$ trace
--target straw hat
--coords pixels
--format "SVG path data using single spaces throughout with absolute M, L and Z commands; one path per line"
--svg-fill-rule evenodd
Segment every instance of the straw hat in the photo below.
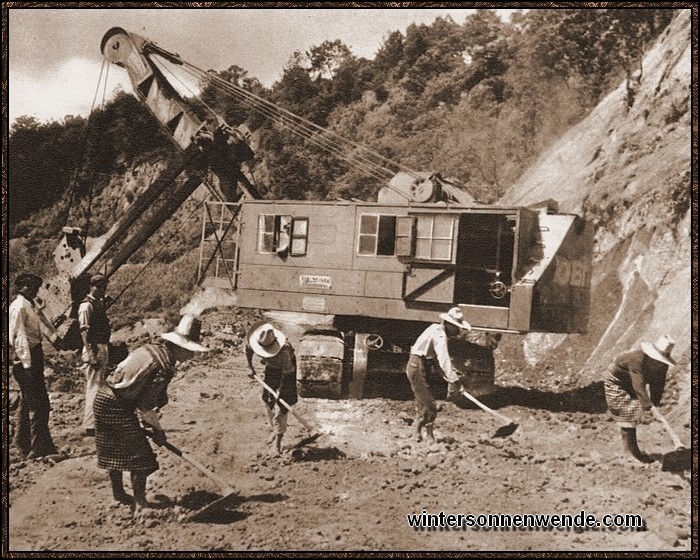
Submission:
M 201 322 L 192 315 L 183 315 L 177 327 L 174 331 L 162 334 L 162 338 L 186 349 L 195 352 L 206 352 L 210 349 L 200 344 L 199 344 L 201 333 Z
M 277 355 L 286 342 L 286 335 L 269 323 L 262 323 L 251 330 L 248 339 L 249 346 L 257 355 L 263 358 L 269 358 Z
M 447 313 L 443 313 L 439 314 L 440 319 L 444 321 L 448 322 L 462 329 L 471 330 L 471 325 L 466 321 L 464 319 L 463 313 L 459 307 L 452 307 Z
M 653 359 L 668 365 L 671 366 L 675 366 L 676 362 L 672 359 L 670 354 L 675 344 L 674 340 L 663 334 L 654 345 L 645 342 L 641 344 L 642 349 L 645 354 Z

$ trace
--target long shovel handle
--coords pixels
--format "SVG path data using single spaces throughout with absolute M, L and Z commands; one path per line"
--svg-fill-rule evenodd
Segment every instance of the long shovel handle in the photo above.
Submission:
M 149 437 L 158 445 L 165 448 L 175 454 L 194 467 L 217 484 L 224 494 L 229 494 L 235 491 L 229 484 L 190 455 L 184 452 L 168 441 L 160 443 L 154 440 L 149 431 L 145 430 L 144 431 L 148 437 Z
M 259 378 L 255 373 L 252 377 L 266 389 L 270 394 L 274 396 L 277 401 L 285 407 L 309 432 L 315 432 L 315 429 L 302 417 L 284 400 L 280 397 L 278 392 L 277 392 L 260 378 Z
M 672 428 L 669 423 L 659 410 L 654 406 L 652 406 L 651 411 L 653 416 L 662 423 L 662 424 L 673 441 L 676 448 L 685 447 L 679 437 Z
M 515 422 L 513 420 L 502 414 L 493 410 L 481 402 L 469 393 L 462 387 L 460 390 L 463 395 L 482 409 L 488 413 L 499 419 L 505 423 L 509 424 L 513 424 Z

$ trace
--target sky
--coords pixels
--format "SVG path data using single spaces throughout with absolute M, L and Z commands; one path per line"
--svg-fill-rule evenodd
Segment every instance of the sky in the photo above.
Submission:
M 102 36 L 113 27 L 120 27 L 154 41 L 162 48 L 180 54 L 184 60 L 205 70 L 223 70 L 233 65 L 241 66 L 268 87 L 274 83 L 295 51 L 304 51 L 327 40 L 341 39 L 356 56 L 373 58 L 385 38 L 394 30 L 404 32 L 410 24 L 430 24 L 438 17 L 450 16 L 460 25 L 473 10 L 464 8 L 423 9 L 392 8 L 372 9 L 224 8 L 211 9 L 137 8 L 125 9 L 99 8 L 8 8 L 9 74 L 9 123 L 22 115 L 32 116 L 41 121 L 59 120 L 68 115 L 87 115 L 96 97 L 100 103 L 105 93 L 107 100 L 118 87 L 131 92 L 125 70 L 111 64 L 106 82 L 100 80 L 102 61 L 100 46 Z M 500 10 L 505 17 L 511 10 Z

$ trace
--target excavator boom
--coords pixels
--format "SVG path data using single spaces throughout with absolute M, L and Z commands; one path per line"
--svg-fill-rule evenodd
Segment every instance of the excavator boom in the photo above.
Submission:
M 42 288 L 39 297 L 45 308 L 45 314 L 60 324 L 68 313 L 73 313 L 87 291 L 87 273 L 99 268 L 108 278 L 137 251 L 201 184 L 205 184 L 217 201 L 236 202 L 242 197 L 260 198 L 257 189 L 240 167 L 254 156 L 248 141 L 250 135 L 245 127 L 233 128 L 217 115 L 203 116 L 204 110 L 197 111 L 193 102 L 186 99 L 173 87 L 163 72 L 161 58 L 169 63 L 183 66 L 183 62 L 177 54 L 169 52 L 140 36 L 116 27 L 109 30 L 102 39 L 101 50 L 106 60 L 127 70 L 135 94 L 147 107 L 172 140 L 176 151 L 159 177 L 134 200 L 106 234 L 97 239 L 88 252 L 84 241 L 88 233 L 73 227 L 64 227 L 64 236 L 54 256 L 59 273 Z M 209 170 L 216 178 L 216 182 L 206 181 Z
M 200 130 L 204 123 L 178 93 L 166 78 L 151 56 L 157 54 L 166 58 L 169 62 L 182 65 L 182 62 L 177 54 L 167 52 L 140 36 L 116 27 L 109 30 L 102 39 L 101 50 L 106 60 L 126 69 L 133 87 L 135 95 L 146 105 L 157 119 L 168 131 L 171 138 L 180 149 L 186 150 L 193 141 L 196 132 Z

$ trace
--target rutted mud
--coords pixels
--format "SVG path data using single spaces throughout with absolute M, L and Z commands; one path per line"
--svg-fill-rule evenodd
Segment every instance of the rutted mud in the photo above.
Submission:
M 52 392 L 52 433 L 66 460 L 24 462 L 10 450 L 9 550 L 91 551 L 384 550 L 645 550 L 690 550 L 691 500 L 689 473 L 662 473 L 659 462 L 646 466 L 619 458 L 618 428 L 606 416 L 601 385 L 589 382 L 579 385 L 554 371 L 544 380 L 496 374 L 501 391 L 489 404 L 519 423 L 519 428 L 508 438 L 493 438 L 500 421 L 480 410 L 441 400 L 436 430 L 437 444 L 412 442 L 412 402 L 405 378 L 369 379 L 369 384 L 381 385 L 381 397 L 357 401 L 301 400 L 295 409 L 322 434 L 308 446 L 292 447 L 310 434 L 290 414 L 285 453 L 278 458 L 269 452 L 260 387 L 245 375 L 240 318 L 216 311 L 204 314 L 207 342 L 216 349 L 209 356 L 187 365 L 170 386 L 170 403 L 163 410 L 162 422 L 173 444 L 195 457 L 237 491 L 220 509 L 192 521 L 192 514 L 222 496 L 222 489 L 174 454 L 157 449 L 161 469 L 149 478 L 148 496 L 154 507 L 135 519 L 129 507 L 113 505 L 107 474 L 97 468 L 93 440 L 79 434 L 83 400 L 79 373 L 64 363 L 53 374 L 50 385 L 69 388 Z M 639 514 L 645 519 L 645 531 L 501 530 L 417 530 L 409 527 L 406 515 L 424 512 L 439 514 L 579 514 Z M 641 447 L 656 457 L 673 449 L 661 426 L 651 422 L 639 428 Z

